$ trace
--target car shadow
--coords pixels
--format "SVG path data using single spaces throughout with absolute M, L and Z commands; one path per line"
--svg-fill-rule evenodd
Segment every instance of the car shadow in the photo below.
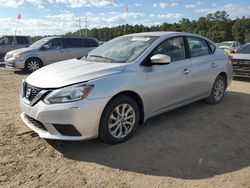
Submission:
M 207 178 L 241 169 L 250 166 L 250 141 L 249 137 L 250 133 L 250 119 L 249 115 L 250 109 L 250 95 L 233 92 L 226 92 L 225 100 L 221 104 L 212 106 L 200 101 L 181 108 L 179 108 L 156 117 L 149 120 L 143 125 L 139 127 L 133 138 L 124 143 L 117 145 L 108 145 L 98 140 L 80 142 L 60 141 L 54 141 L 48 140 L 49 144 L 64 155 L 64 157 L 78 161 L 95 163 L 122 170 L 150 175 L 161 176 L 168 176 L 177 178 L 192 179 L 200 179 Z
M 14 74 L 23 75 L 29 75 L 31 73 L 27 73 L 29 72 L 22 70 L 17 70 L 19 69 L 15 70 L 14 69 Z
M 233 80 L 246 82 L 250 82 L 250 78 L 244 77 L 233 77 Z

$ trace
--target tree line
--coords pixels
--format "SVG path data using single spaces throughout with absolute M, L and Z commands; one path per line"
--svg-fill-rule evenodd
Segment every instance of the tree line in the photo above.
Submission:
M 114 27 L 95 28 L 87 30 L 88 36 L 96 38 L 101 41 L 107 41 L 116 37 L 126 34 L 155 31 L 178 31 L 195 33 L 200 34 L 209 38 L 215 42 L 228 41 L 233 40 L 241 42 L 241 43 L 250 42 L 250 17 L 246 17 L 238 18 L 233 20 L 229 18 L 229 14 L 225 11 L 217 11 L 211 15 L 211 13 L 204 17 L 201 17 L 196 20 L 190 20 L 186 18 L 181 19 L 178 23 L 170 23 L 164 22 L 163 24 L 154 26 L 134 25 L 122 25 Z M 69 32 L 64 35 L 66 36 L 79 36 L 79 30 L 73 32 Z M 37 36 L 32 39 L 36 40 L 42 37 L 41 36 Z M 82 29 L 81 33 L 85 33 L 85 29 Z

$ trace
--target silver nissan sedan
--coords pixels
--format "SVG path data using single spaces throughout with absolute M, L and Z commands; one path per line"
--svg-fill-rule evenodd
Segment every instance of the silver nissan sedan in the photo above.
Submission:
M 20 116 L 26 125 L 39 134 L 41 138 L 64 140 L 86 140 L 98 137 L 109 144 L 117 144 L 123 142 L 131 137 L 139 124 L 154 116 L 204 98 L 209 104 L 217 104 L 222 101 L 226 89 L 232 79 L 232 66 L 228 55 L 207 38 L 195 34 L 180 32 L 149 32 L 122 36 L 114 39 L 93 50 L 85 57 L 79 60 L 75 59 L 64 61 L 41 68 L 27 77 L 23 82 L 20 104 L 23 112 Z

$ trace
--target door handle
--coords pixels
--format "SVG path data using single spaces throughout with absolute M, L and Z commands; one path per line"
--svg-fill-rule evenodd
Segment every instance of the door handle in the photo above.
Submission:
M 187 68 L 186 68 L 182 71 L 183 72 L 181 73 L 186 75 L 190 73 L 191 71 Z
M 218 65 L 214 63 L 213 63 L 209 66 L 212 68 L 216 68 Z

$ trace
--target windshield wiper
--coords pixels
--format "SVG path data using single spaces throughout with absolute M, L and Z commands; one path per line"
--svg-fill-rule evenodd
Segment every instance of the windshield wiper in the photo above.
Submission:
M 111 58 L 106 57 L 98 55 L 89 55 L 90 57 L 94 57 L 108 60 L 111 62 L 125 62 L 123 61 L 118 61 Z

